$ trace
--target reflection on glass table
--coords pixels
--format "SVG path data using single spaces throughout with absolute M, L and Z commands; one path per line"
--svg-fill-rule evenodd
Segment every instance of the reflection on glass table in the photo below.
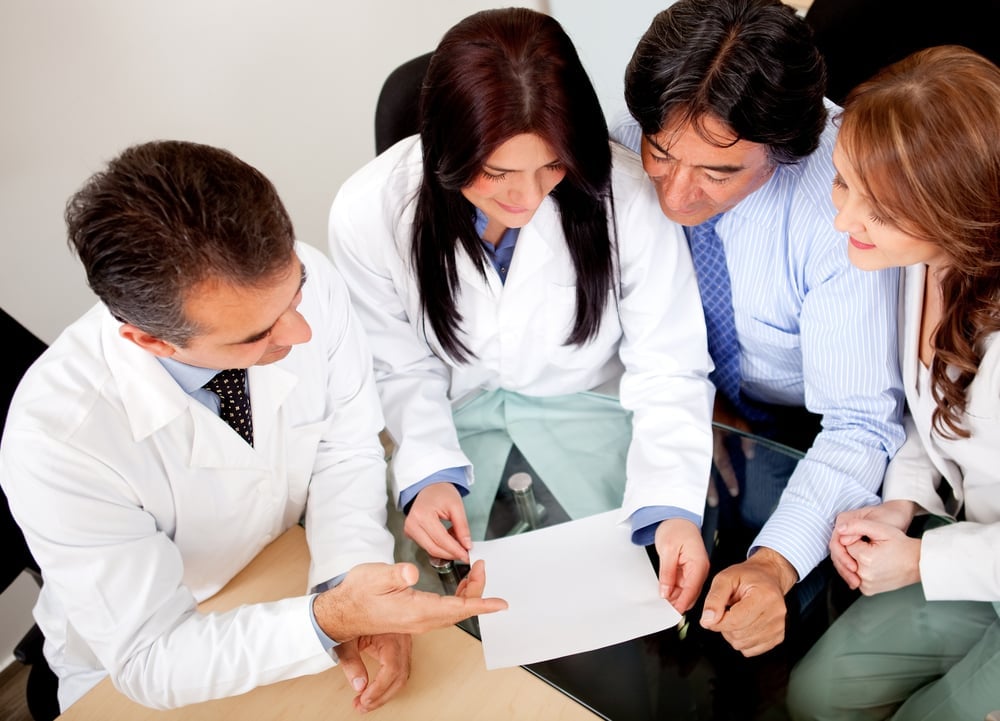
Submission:
M 712 479 L 720 486 L 720 505 L 706 509 L 704 528 L 713 566 L 700 600 L 678 627 L 606 648 L 525 667 L 602 717 L 614 721 L 651 721 L 655 719 L 786 719 L 784 696 L 789 669 L 830 622 L 826 589 L 811 594 L 807 610 L 802 610 L 797 586 L 787 597 L 788 617 L 785 642 L 762 656 L 748 659 L 732 649 L 719 634 L 703 630 L 698 624 L 703 599 L 714 573 L 745 558 L 746 551 L 758 528 L 741 513 L 740 502 L 744 494 L 730 497 L 717 477 Z M 570 516 L 516 445 L 508 454 L 484 536 L 494 538 L 568 521 Z M 773 441 L 731 430 L 728 446 L 741 483 L 761 478 L 786 479 L 804 453 Z M 436 574 L 440 592 L 451 593 L 469 567 L 430 559 L 419 550 L 417 560 L 424 560 L 424 575 Z M 460 625 L 478 636 L 476 618 Z M 648 547 L 652 574 L 658 566 L 654 548 Z M 595 571 L 593 583 L 601 583 L 600 572 Z M 815 577 L 824 581 L 822 570 Z

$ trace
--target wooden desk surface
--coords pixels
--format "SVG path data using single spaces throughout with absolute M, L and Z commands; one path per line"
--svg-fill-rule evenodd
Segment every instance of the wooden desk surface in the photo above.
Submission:
M 480 643 L 456 626 L 414 637 L 412 675 L 404 689 L 386 705 L 364 716 L 371 719 L 492 721 L 522 720 L 595 721 L 596 715 L 521 668 L 486 671 Z M 263 719 L 302 721 L 362 718 L 352 707 L 353 692 L 339 667 L 328 671 L 259 688 L 239 696 L 197 704 L 166 712 L 148 709 L 124 697 L 105 679 L 58 718 L 67 721 L 214 721 L 218 719 Z M 303 530 L 296 525 L 266 548 L 220 592 L 200 605 L 201 611 L 226 610 L 244 603 L 272 601 L 298 593 L 304 587 L 309 558 Z

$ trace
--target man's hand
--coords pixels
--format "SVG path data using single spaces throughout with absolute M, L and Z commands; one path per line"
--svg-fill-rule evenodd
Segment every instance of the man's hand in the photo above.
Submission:
M 763 654 L 784 640 L 786 609 L 784 597 L 797 581 L 797 572 L 786 559 L 772 549 L 761 548 L 748 559 L 723 570 L 714 579 L 705 601 L 701 622 L 704 628 L 720 632 L 732 647 L 748 657 Z
M 677 611 L 683 614 L 693 606 L 699 595 L 709 570 L 709 561 L 702 536 L 697 526 L 689 520 L 679 518 L 663 520 L 657 528 L 654 541 L 659 558 L 659 573 L 660 595 L 672 604 Z
M 471 534 L 460 493 L 450 481 L 432 484 L 422 489 L 413 501 L 404 523 L 404 533 L 428 553 L 432 557 L 468 562 L 468 551 L 472 545 Z M 442 521 L 449 521 L 451 525 L 450 529 L 443 526 Z
M 392 698 L 405 684 L 410 674 L 410 666 L 412 645 L 410 636 L 398 634 L 383 634 L 362 637 L 337 646 L 336 650 L 341 668 L 352 687 L 357 693 L 353 702 L 355 709 L 363 713 L 376 709 Z M 369 682 L 367 669 L 361 657 L 363 650 L 379 664 L 374 678 Z
M 320 594 L 315 598 L 313 607 L 317 622 L 328 636 L 342 644 L 362 637 L 386 634 L 413 634 L 451 625 L 471 616 L 495 612 L 507 608 L 507 602 L 498 598 L 480 598 L 485 582 L 483 561 L 477 561 L 470 571 L 471 580 L 462 586 L 462 593 L 455 596 L 440 596 L 433 593 L 418 591 L 411 587 L 418 581 L 418 570 L 410 563 L 386 564 L 363 564 L 352 569 L 338 586 Z
M 835 568 L 851 589 L 858 589 L 863 581 L 858 574 L 858 565 L 852 554 L 848 552 L 848 547 L 862 540 L 862 535 L 847 532 L 858 521 L 870 521 L 888 525 L 905 533 L 918 509 L 917 504 L 904 500 L 894 500 L 878 505 L 866 507 L 840 513 L 837 518 L 834 531 L 829 544 L 831 560 Z
M 871 595 L 897 589 L 921 581 L 919 565 L 921 545 L 920 539 L 911 538 L 898 528 L 892 525 L 866 519 L 858 519 L 841 524 L 838 519 L 837 529 L 843 537 L 859 539 L 846 547 L 846 552 L 855 565 L 854 575 L 861 580 L 851 588 L 859 588 L 864 595 Z
M 729 494 L 734 497 L 739 494 L 739 484 L 726 443 L 731 433 L 713 425 L 713 459 L 714 465 Z M 713 414 L 713 421 L 746 433 L 752 433 L 750 425 L 733 407 L 721 393 L 716 393 Z M 707 502 L 709 506 L 719 506 L 719 492 L 713 476 L 708 483 Z M 740 436 L 741 451 L 747 459 L 754 458 L 754 441 L 746 436 Z

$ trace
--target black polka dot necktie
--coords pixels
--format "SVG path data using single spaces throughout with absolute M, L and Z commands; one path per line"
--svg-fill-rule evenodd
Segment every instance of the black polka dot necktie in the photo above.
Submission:
M 220 415 L 248 444 L 253 445 L 253 429 L 250 400 L 246 392 L 246 369 L 230 369 L 221 371 L 202 387 L 217 394 L 220 400 Z

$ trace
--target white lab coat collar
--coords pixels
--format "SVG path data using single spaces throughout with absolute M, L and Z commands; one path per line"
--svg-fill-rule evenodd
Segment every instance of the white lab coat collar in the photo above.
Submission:
M 189 416 L 193 427 L 190 463 L 192 467 L 268 467 L 270 453 L 256 453 L 255 449 L 266 449 L 274 442 L 280 408 L 298 382 L 295 375 L 272 364 L 248 368 L 248 380 L 252 402 L 255 447 L 250 447 L 237 433 L 219 433 L 219 424 L 224 422 L 198 401 L 187 394 L 153 356 L 119 334 L 120 323 L 107 312 L 102 322 L 102 344 L 105 357 L 120 394 L 121 402 L 135 441 L 139 443 L 184 416 Z
M 511 289 L 529 282 L 532 275 L 546 266 L 556 254 L 553 243 L 564 243 L 558 210 L 554 199 L 549 195 L 543 201 L 528 224 L 520 230 L 506 284 Z M 473 260 L 460 247 L 456 259 L 459 276 L 467 284 L 465 288 L 480 289 L 494 297 L 498 297 L 504 286 L 496 273 L 491 270 L 486 273 L 488 284 L 484 285 L 480 271 L 482 259 Z

